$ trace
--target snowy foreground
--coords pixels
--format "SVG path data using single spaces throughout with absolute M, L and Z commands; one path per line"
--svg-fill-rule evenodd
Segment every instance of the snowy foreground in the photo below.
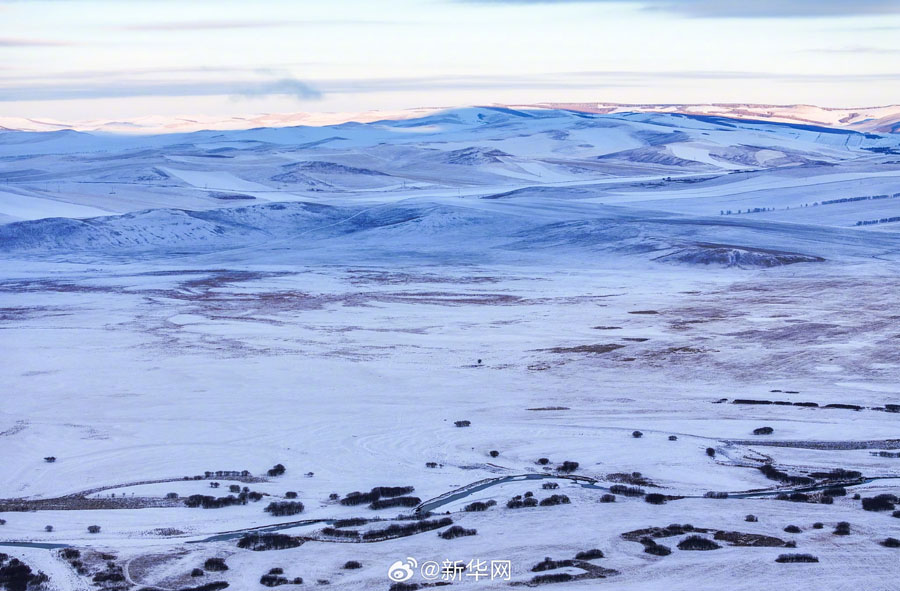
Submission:
M 900 135 L 888 133 L 666 113 L 594 113 L 480 108 L 360 124 L 129 136 L 69 131 L 0 131 L 0 520 L 0 551 L 49 576 L 45 589 L 213 589 L 312 588 L 408 590 L 449 582 L 454 589 L 503 589 L 518 585 L 617 590 L 896 589 L 900 550 L 884 540 L 900 537 L 900 418 L 900 327 L 896 303 L 900 279 Z M 811 555 L 818 562 L 775 562 L 780 555 Z M 712 542 L 710 551 L 693 550 L 693 534 Z

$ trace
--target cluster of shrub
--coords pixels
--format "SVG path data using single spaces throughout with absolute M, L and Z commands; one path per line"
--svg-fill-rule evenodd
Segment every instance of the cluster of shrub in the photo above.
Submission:
M 570 567 L 574 567 L 574 561 L 567 559 L 557 561 L 545 556 L 545 559 L 535 565 L 531 569 L 532 572 L 543 572 L 549 570 L 554 570 L 559 568 Z
M 637 497 L 645 495 L 645 491 L 639 487 L 629 486 L 624 485 L 620 484 L 615 484 L 610 487 L 610 491 L 613 495 L 618 494 L 628 497 Z
M 895 503 L 900 502 L 900 499 L 896 496 L 892 494 L 880 494 L 873 497 L 861 498 L 862 508 L 867 511 L 893 511 L 895 508 Z
M 690 550 L 703 551 L 719 549 L 722 547 L 713 541 L 698 535 L 692 535 L 681 540 L 676 546 L 681 550 Z
M 645 495 L 644 499 L 647 503 L 659 505 L 666 503 L 667 499 L 666 495 L 658 493 L 651 493 L 646 495 Z
M 26 564 L 15 558 L 11 558 L 6 554 L 0 552 L 0 589 L 8 589 L 11 591 L 23 591 L 27 589 L 36 589 L 41 587 L 45 583 L 49 581 L 49 577 L 42 572 L 35 572 Z
M 819 562 L 818 558 L 809 554 L 781 554 L 776 558 L 775 562 L 780 563 L 815 563 Z
M 298 514 L 304 511 L 304 506 L 302 502 L 292 501 L 284 501 L 282 502 L 271 502 L 264 510 L 264 511 L 274 516 L 288 516 Z
M 579 463 L 574 461 L 565 461 L 557 467 L 556 471 L 565 474 L 569 474 L 576 471 L 579 467 Z
M 199 586 L 179 589 L 178 591 L 221 591 L 221 590 L 229 587 L 229 583 L 222 581 L 212 582 L 204 584 Z
M 438 534 L 443 539 L 448 540 L 460 537 L 477 535 L 477 529 L 467 529 L 457 525 L 455 525 Z
M 496 501 L 492 500 L 489 500 L 485 502 L 477 501 L 469 504 L 464 507 L 464 511 L 469 512 L 478 512 L 485 511 L 489 508 L 496 505 Z
M 275 477 L 283 475 L 286 471 L 285 465 L 278 463 L 266 472 L 269 477 Z
M 107 561 L 106 570 L 95 573 L 92 579 L 93 582 L 100 585 L 108 583 L 123 583 L 126 579 L 122 568 L 112 561 Z
M 88 571 L 81 560 L 81 555 L 80 551 L 74 548 L 65 548 L 60 551 L 60 556 L 69 563 L 72 568 L 81 576 L 87 576 Z M 0 588 L 2 588 L 1 584 Z
M 214 557 L 206 560 L 204 564 L 204 568 L 206 571 L 219 572 L 223 572 L 229 570 L 229 569 L 223 558 Z
M 250 472 L 248 470 L 236 471 L 228 471 L 219 470 L 215 471 L 208 471 L 204 472 L 204 478 L 214 478 L 212 477 L 220 478 L 236 478 L 240 477 L 242 478 L 246 478 L 250 476 Z M 189 479 L 187 476 L 185 479 Z
M 734 399 L 731 404 L 758 405 L 771 405 L 794 406 L 815 408 L 819 406 L 819 404 L 814 402 L 799 402 L 783 401 L 779 400 L 775 401 L 770 400 L 748 399 Z M 836 405 L 827 405 L 827 407 L 833 407 Z
M 194 508 L 200 507 L 206 509 L 220 508 L 229 506 L 240 505 L 246 505 L 248 501 L 258 501 L 262 499 L 263 495 L 254 491 L 250 491 L 246 488 L 237 495 L 229 495 L 225 497 L 215 497 L 207 495 L 194 494 L 183 500 L 187 507 Z
M 369 506 L 370 509 L 377 510 L 398 507 L 415 507 L 421 503 L 421 499 L 417 497 L 408 496 L 410 497 L 397 497 L 386 499 L 380 499 L 372 502 Z
M 254 533 L 246 534 L 240 538 L 237 544 L 239 548 L 252 550 L 255 551 L 278 550 L 299 547 L 302 542 L 297 538 L 288 535 L 275 533 Z
M 771 464 L 766 463 L 758 468 L 768 479 L 795 485 L 806 485 L 814 483 L 814 479 L 806 476 L 794 476 L 787 473 L 776 468 Z
M 631 473 L 611 473 L 606 475 L 606 479 L 613 482 L 622 483 L 639 486 L 651 486 L 652 482 L 646 478 L 639 472 L 633 472 Z
M 819 494 L 810 494 L 798 492 L 788 493 L 780 493 L 774 497 L 777 500 L 794 502 L 813 503 L 818 503 L 830 505 L 834 503 L 833 495 L 827 493 L 844 491 L 843 494 L 847 493 L 841 486 L 833 489 L 829 488 Z
M 400 487 L 374 487 L 369 493 L 364 493 L 356 491 L 348 493 L 340 502 L 341 505 L 350 506 L 354 506 L 374 503 L 384 498 L 400 497 L 408 494 L 414 491 L 414 486 L 404 486 Z
M 568 496 L 561 494 L 554 494 L 540 501 L 533 497 L 533 493 L 529 491 L 525 493 L 524 498 L 521 494 L 515 496 L 507 502 L 506 506 L 511 509 L 515 509 L 527 507 L 546 506 L 554 506 L 564 504 L 570 504 L 571 502 Z
M 403 537 L 448 526 L 453 524 L 452 519 L 444 517 L 440 519 L 429 521 L 425 520 L 419 521 L 414 521 L 406 525 L 392 524 L 385 528 L 377 530 L 371 530 L 362 534 L 363 540 L 373 540 L 387 538 L 394 538 Z
M 260 578 L 260 584 L 267 587 L 274 587 L 287 584 L 299 585 L 303 583 L 303 579 L 300 577 L 296 577 L 290 580 L 283 576 L 284 570 L 279 567 L 274 567 L 266 574 Z
M 327 536 L 348 539 L 360 539 L 360 533 L 355 530 L 346 530 L 338 529 L 334 527 L 326 527 L 322 529 L 322 533 Z
M 649 537 L 643 537 L 638 541 L 644 546 L 644 552 L 656 556 L 666 556 L 672 553 L 670 548 L 666 546 L 658 544 L 656 541 Z
M 900 222 L 900 216 L 894 216 L 872 220 L 865 220 L 857 221 L 855 225 L 858 226 L 873 225 L 878 224 Z

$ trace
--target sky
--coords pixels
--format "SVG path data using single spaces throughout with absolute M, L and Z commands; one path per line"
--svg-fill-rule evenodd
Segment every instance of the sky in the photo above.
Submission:
M 838 107 L 900 104 L 900 0 L 19 0 L 0 0 L 0 115 L 70 121 L 198 114 L 220 116 L 263 113 L 344 112 L 484 104 L 553 102 L 813 104 Z

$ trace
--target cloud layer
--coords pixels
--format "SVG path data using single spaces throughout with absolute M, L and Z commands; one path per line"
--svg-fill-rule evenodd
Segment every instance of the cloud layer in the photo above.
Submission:
M 754 18 L 805 17 L 809 18 L 864 15 L 900 14 L 900 3 L 896 0 L 459 0 L 467 3 L 520 5 L 537 4 L 594 4 L 625 3 L 638 5 L 647 10 L 672 12 L 692 17 L 727 18 Z

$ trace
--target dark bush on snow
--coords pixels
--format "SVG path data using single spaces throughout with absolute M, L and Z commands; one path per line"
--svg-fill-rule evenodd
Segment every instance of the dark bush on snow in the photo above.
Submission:
M 269 587 L 274 587 L 282 585 L 290 584 L 290 581 L 285 577 L 272 574 L 266 574 L 261 577 L 259 582 L 264 586 Z
M 301 541 L 294 537 L 285 534 L 269 533 L 249 533 L 241 537 L 237 544 L 239 548 L 248 549 L 255 551 L 277 550 L 298 547 L 301 545 Z
M 862 508 L 867 511 L 893 511 L 895 508 L 895 503 L 899 501 L 896 496 L 889 494 L 880 494 L 874 497 L 862 498 Z
M 382 499 L 372 502 L 369 506 L 370 509 L 377 510 L 396 507 L 414 507 L 421 503 L 421 499 L 417 497 L 395 497 L 397 498 Z
M 848 493 L 844 487 L 837 486 L 835 487 L 830 487 L 823 490 L 823 494 L 831 497 L 840 496 L 844 496 Z
M 267 475 L 271 477 L 275 477 L 285 474 L 286 470 L 285 466 L 279 463 L 277 464 L 267 471 Z
M 88 526 L 87 531 L 92 534 L 96 534 L 100 532 L 101 531 L 101 527 L 97 525 L 92 525 Z
M 343 566 L 342 568 L 346 570 L 353 570 L 362 568 L 362 564 L 360 562 L 353 560 L 349 561 L 347 561 Z
M 214 558 L 216 557 L 207 559 L 204 563 L 204 569 L 207 571 L 220 572 L 228 570 L 228 567 L 223 558 Z
M 472 423 L 468 420 L 460 420 L 454 422 L 454 425 L 459 428 L 465 427 L 469 427 Z
M 635 438 L 641 438 L 643 435 L 644 434 L 640 431 L 636 430 L 632 432 L 632 437 Z
M 577 470 L 579 466 L 579 462 L 569 461 L 565 461 L 557 467 L 557 471 L 563 473 L 571 473 Z
M 455 525 L 438 534 L 443 539 L 448 540 L 461 537 L 477 535 L 477 530 L 473 529 L 467 529 L 457 525 Z
M 616 498 L 615 495 L 611 494 L 603 494 L 600 498 L 600 502 L 603 503 L 611 503 L 615 502 Z
M 379 498 L 386 498 L 403 496 L 413 492 L 414 490 L 414 486 L 402 486 L 388 487 L 380 486 L 378 487 L 374 487 L 370 492 L 370 494 L 378 495 Z
M 490 500 L 486 502 L 477 501 L 469 504 L 464 507 L 464 511 L 469 512 L 477 512 L 484 511 L 493 506 L 496 505 L 496 501 Z
M 331 527 L 325 527 L 322 531 L 323 534 L 327 536 L 343 538 L 348 539 L 356 539 L 360 537 L 360 533 L 355 530 L 342 530 Z
M 56 457 L 52 456 L 47 456 L 49 457 L 44 457 L 44 461 L 48 463 L 53 463 L 56 461 Z
M 552 482 L 546 482 L 542 484 L 542 489 L 547 490 L 558 489 L 559 487 L 558 483 Z
M 727 499 L 729 496 L 727 492 L 715 491 L 709 491 L 704 494 L 704 498 L 717 499 Z
M 772 434 L 775 430 L 771 427 L 765 426 L 767 427 L 762 427 L 754 429 L 753 432 L 754 435 L 765 435 Z
M 43 584 L 50 580 L 44 573 L 40 572 L 35 573 L 28 565 L 15 558 L 10 559 L 8 555 L 0 553 L 0 589 L 6 589 L 10 591 L 22 591 L 43 588 Z
M 396 582 L 390 586 L 389 591 L 417 591 L 421 586 L 417 583 Z
M 538 506 L 538 500 L 532 497 L 523 498 L 519 495 L 515 496 L 507 502 L 506 507 L 510 509 L 516 509 L 526 507 L 533 507 Z
M 72 560 L 77 559 L 81 557 L 80 551 L 74 548 L 65 548 L 60 552 L 61 557 L 67 560 Z
M 862 476 L 861 472 L 853 470 L 848 470 L 841 468 L 836 468 L 826 472 L 814 472 L 810 473 L 810 477 L 828 480 L 854 480 L 859 478 Z
M 784 532 L 791 533 L 801 533 L 801 529 L 798 526 L 794 525 L 789 525 L 784 528 Z
M 677 439 L 678 439 L 676 435 L 670 435 L 668 438 L 669 441 L 677 441 Z
M 285 498 L 291 499 L 295 499 L 298 497 L 298 493 L 294 491 L 287 491 L 285 494 Z
M 656 556 L 666 556 L 671 554 L 671 549 L 665 546 L 657 544 L 651 537 L 642 537 L 639 541 L 644 547 L 644 552 Z
M 341 505 L 351 506 L 372 503 L 383 498 L 391 498 L 406 495 L 414 491 L 414 487 L 410 486 L 403 486 L 401 487 L 375 487 L 367 493 L 355 492 L 348 493 L 341 501 Z
M 821 522 L 816 522 L 812 524 L 813 529 L 822 529 L 824 528 L 824 524 Z
M 219 591 L 229 587 L 229 583 L 222 581 L 212 582 L 201 585 L 200 586 L 184 588 L 179 589 L 178 591 Z
M 287 516 L 299 514 L 304 511 L 304 506 L 302 502 L 290 501 L 284 501 L 282 502 L 271 502 L 264 510 L 264 511 L 274 516 Z
M 496 450 L 491 450 L 489 453 L 490 457 L 495 458 L 497 458 L 500 454 L 500 452 Z
M 819 562 L 818 558 L 809 554 L 780 554 L 775 561 L 779 563 L 815 563 Z
M 895 510 L 892 514 L 892 517 L 896 518 L 900 518 L 900 510 L 896 511 Z
M 604 554 L 601 550 L 597 549 L 592 549 L 584 551 L 578 552 L 575 556 L 576 559 L 583 560 L 590 560 L 604 558 Z
M 649 493 L 644 498 L 645 502 L 652 504 L 659 505 L 665 504 L 667 499 L 665 495 L 657 493 Z
M 644 552 L 652 555 L 659 556 L 666 556 L 671 554 L 672 550 L 668 547 L 663 545 L 657 544 L 651 545 L 645 545 Z
M 109 570 L 96 573 L 92 579 L 94 583 L 116 583 L 125 581 L 124 575 L 118 570 Z
M 809 477 L 799 476 L 792 476 L 784 472 L 777 469 L 770 464 L 766 464 L 758 468 L 768 479 L 793 484 L 804 485 L 813 483 L 814 479 Z
M 704 451 L 706 451 L 706 455 L 710 457 L 714 457 L 716 454 L 715 448 L 709 447 Z
M 821 494 L 818 498 L 819 503 L 829 505 L 834 503 L 834 501 L 833 497 L 827 495 Z
M 568 582 L 574 579 L 573 575 L 566 573 L 554 573 L 552 574 L 539 575 L 532 578 L 530 582 L 531 585 L 538 585 L 564 582 Z
M 431 521 L 416 521 L 405 525 L 393 524 L 384 529 L 367 531 L 361 536 L 365 540 L 370 540 L 384 538 L 392 538 L 401 537 L 432 530 L 451 525 L 454 522 L 449 518 L 443 518 Z
M 850 535 L 850 523 L 842 521 L 837 524 L 833 533 L 835 535 Z
M 564 504 L 570 504 L 570 500 L 568 496 L 560 494 L 555 494 L 540 501 L 539 506 L 554 506 Z
M 703 551 L 708 550 L 714 550 L 722 547 L 711 540 L 698 535 L 692 535 L 680 541 L 676 546 L 681 550 L 699 550 Z
M 230 495 L 226 497 L 214 497 L 206 495 L 194 494 L 184 499 L 184 504 L 188 507 L 194 508 L 199 507 L 206 509 L 222 508 L 227 506 L 242 505 L 246 504 L 246 497 Z
M 545 559 L 535 565 L 531 569 L 532 572 L 542 572 L 559 568 L 575 566 L 572 560 L 564 560 L 556 561 L 546 556 Z
M 635 497 L 642 496 L 646 493 L 644 490 L 638 487 L 633 487 L 620 484 L 610 486 L 610 492 L 614 494 L 620 494 L 627 497 Z
M 550 460 L 547 458 L 542 457 L 537 460 L 537 463 L 540 465 L 546 465 L 550 463 Z
M 191 577 L 199 577 L 204 575 L 204 571 L 202 569 L 198 568 L 193 568 L 190 574 Z
M 275 568 L 271 568 L 268 574 L 278 574 L 276 575 L 284 574 L 284 572 L 283 568 L 279 567 L 273 567 Z
M 758 518 L 754 515 L 753 514 L 750 514 L 746 515 L 745 520 L 747 522 L 757 522 Z
M 900 548 L 900 540 L 892 537 L 889 537 L 879 543 L 883 546 L 890 548 Z

